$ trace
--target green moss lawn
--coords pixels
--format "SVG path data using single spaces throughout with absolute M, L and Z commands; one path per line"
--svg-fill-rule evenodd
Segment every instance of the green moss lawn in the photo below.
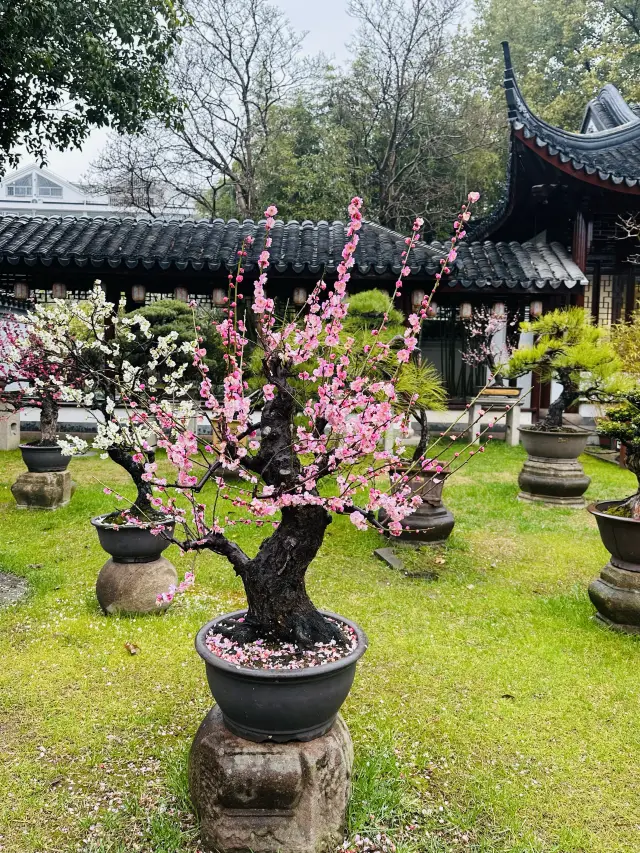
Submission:
M 495 445 L 465 469 L 444 493 L 458 520 L 448 548 L 415 556 L 412 566 L 439 575 L 434 579 L 401 576 L 371 556 L 380 541 L 375 532 L 358 534 L 346 518 L 336 519 L 308 578 L 314 602 L 358 620 L 371 640 L 344 712 L 356 745 L 358 771 L 350 817 L 351 832 L 388 830 L 402 853 L 440 853 L 465 850 L 485 853 L 636 853 L 640 848 L 640 642 L 602 630 L 594 622 L 586 588 L 607 558 L 589 514 L 518 504 L 516 479 L 524 452 Z M 0 850 L 4 853 L 131 853 L 196 853 L 198 831 L 190 815 L 185 773 L 189 744 L 210 703 L 203 665 L 193 649 L 193 636 L 206 619 L 243 605 L 242 587 L 222 559 L 208 554 L 198 562 L 197 585 L 166 614 L 134 619 L 103 617 L 94 598 L 95 577 L 105 558 L 87 518 L 112 508 L 102 489 L 105 482 L 127 491 L 126 481 L 110 462 L 94 457 L 71 461 L 78 488 L 70 506 L 54 513 L 17 512 L 8 487 L 23 468 L 17 453 L 0 458 L 0 568 L 28 578 L 31 593 L 22 603 L 0 610 Z M 609 463 L 586 457 L 592 500 L 623 496 L 631 492 L 634 478 Z M 248 550 L 257 547 L 257 532 L 243 528 L 239 533 Z M 170 549 L 167 554 L 183 572 L 193 564 Z M 139 653 L 132 656 L 124 644 L 137 645 Z

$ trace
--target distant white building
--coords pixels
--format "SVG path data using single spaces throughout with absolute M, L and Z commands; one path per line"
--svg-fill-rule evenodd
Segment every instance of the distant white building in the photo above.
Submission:
M 70 182 L 46 168 L 41 168 L 36 163 L 32 163 L 4 176 L 0 182 L 0 215 L 53 216 L 105 216 L 122 215 L 122 211 L 111 204 L 109 196 L 95 194 L 79 185 Z
M 165 217 L 179 219 L 192 217 L 196 214 L 195 205 L 184 198 L 167 205 L 160 190 L 142 185 L 115 187 L 106 193 L 101 193 L 91 186 L 70 182 L 47 168 L 41 168 L 34 162 L 4 176 L 0 181 L 0 215 L 101 217 L 118 216 L 148 217 L 160 214 Z

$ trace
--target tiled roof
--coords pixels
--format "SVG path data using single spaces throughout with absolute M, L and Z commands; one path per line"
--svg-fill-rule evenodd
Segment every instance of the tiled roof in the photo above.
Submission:
M 505 86 L 509 120 L 514 131 L 518 133 L 546 158 L 557 164 L 559 168 L 568 167 L 574 173 L 588 181 L 591 177 L 610 184 L 612 188 L 635 188 L 640 186 L 640 119 L 625 102 L 613 86 L 606 87 L 601 93 L 594 110 L 596 125 L 601 124 L 603 128 L 589 133 L 573 133 L 551 125 L 536 116 L 530 109 L 520 91 L 510 59 L 508 44 L 504 43 L 505 59 Z
M 0 217 L 0 261 L 14 265 L 23 262 L 29 266 L 58 264 L 96 267 L 159 268 L 226 270 L 235 267 L 239 248 L 247 235 L 255 238 L 245 264 L 247 271 L 254 270 L 264 242 L 265 222 L 249 220 L 139 220 L 132 218 L 16 217 Z M 532 244 L 477 242 L 460 246 L 458 258 L 447 283 L 473 287 L 499 286 L 536 288 L 583 285 L 587 281 L 561 244 L 539 246 Z M 316 275 L 335 272 L 346 238 L 346 227 L 342 222 L 277 221 L 272 231 L 272 265 L 279 272 Z M 362 228 L 356 255 L 356 272 L 363 276 L 397 274 L 402 267 L 401 254 L 405 247 L 403 235 L 366 221 Z M 439 270 L 439 259 L 449 251 L 445 244 L 419 243 L 410 257 L 412 273 L 431 276 Z

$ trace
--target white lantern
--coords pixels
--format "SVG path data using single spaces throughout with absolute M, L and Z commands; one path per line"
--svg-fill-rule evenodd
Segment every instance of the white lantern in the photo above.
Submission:
M 54 299 L 59 299 L 63 300 L 66 299 L 67 291 L 66 284 L 58 282 L 54 282 L 52 286 L 52 295 Z
M 300 306 L 304 305 L 307 299 L 307 290 L 302 287 L 296 287 L 293 291 L 293 297 L 292 295 L 293 302 L 296 306 Z
M 19 282 L 14 285 L 14 295 L 16 299 L 25 300 L 29 298 L 29 285 L 25 282 Z
M 145 302 L 146 296 L 146 286 L 138 284 L 134 284 L 132 287 L 132 301 L 136 303 L 141 304 Z
M 187 288 L 181 287 L 177 287 L 174 291 L 174 298 L 175 300 L 187 303 L 189 300 L 189 294 Z
M 224 303 L 226 295 L 225 291 L 221 288 L 215 288 L 212 293 L 212 298 L 214 305 L 218 306 L 222 306 Z
M 507 316 L 507 312 L 505 304 L 501 302 L 498 302 L 493 305 L 492 310 L 492 315 L 496 318 L 503 319 Z
M 471 320 L 473 316 L 473 308 L 471 303 L 465 302 L 460 305 L 459 312 L 460 319 L 465 320 Z
M 429 317 L 436 317 L 438 313 L 438 306 L 436 302 L 432 301 L 428 307 L 427 312 Z
M 420 308 L 425 297 L 425 291 L 420 289 L 414 289 L 411 294 L 411 305 L 414 310 Z
M 530 316 L 532 318 L 537 318 L 541 316 L 543 312 L 543 302 L 539 300 L 535 300 L 531 302 L 529 310 Z

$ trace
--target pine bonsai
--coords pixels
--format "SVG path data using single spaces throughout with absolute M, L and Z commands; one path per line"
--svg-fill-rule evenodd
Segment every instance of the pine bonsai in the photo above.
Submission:
M 616 387 L 616 374 L 620 368 L 620 362 L 612 345 L 606 338 L 603 330 L 592 325 L 590 317 L 584 309 L 573 307 L 554 310 L 531 322 L 522 323 L 520 329 L 534 334 L 534 342 L 531 346 L 515 350 L 508 363 L 501 372 L 511 378 L 519 377 L 531 372 L 537 373 L 542 381 L 556 381 L 562 388 L 560 395 L 551 404 L 546 417 L 536 428 L 546 431 L 562 429 L 564 412 L 581 398 L 601 402 L 607 400 Z

